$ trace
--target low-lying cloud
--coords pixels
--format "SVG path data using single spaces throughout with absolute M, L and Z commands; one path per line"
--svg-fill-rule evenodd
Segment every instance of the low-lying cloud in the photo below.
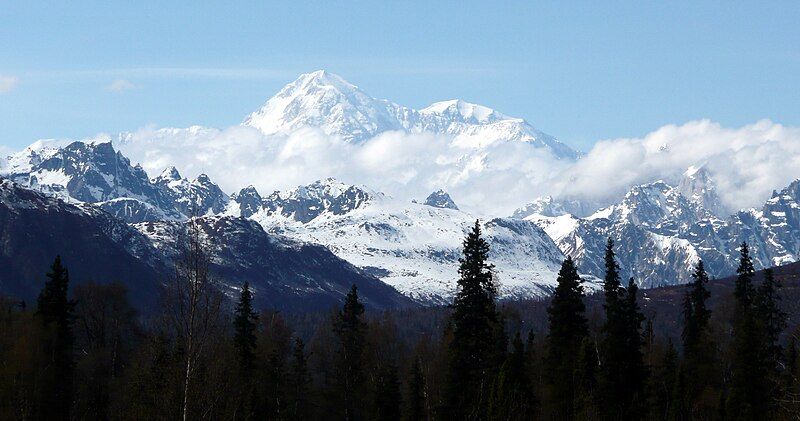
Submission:
M 222 130 L 198 127 L 179 129 L 144 128 L 127 136 L 116 144 L 132 161 L 141 163 L 152 177 L 173 164 L 186 176 L 192 177 L 205 172 L 230 193 L 252 183 L 263 195 L 332 176 L 348 183 L 363 184 L 402 200 L 422 199 L 433 190 L 445 188 L 460 207 L 484 215 L 505 215 L 542 194 L 560 195 L 602 202 L 620 198 L 631 186 L 661 179 L 675 182 L 690 165 L 705 165 L 715 180 L 723 203 L 732 209 L 759 206 L 774 189 L 779 189 L 800 176 L 800 129 L 765 120 L 739 128 L 726 128 L 705 119 L 679 125 L 664 126 L 640 138 L 613 139 L 599 142 L 578 162 L 558 160 L 547 151 L 519 142 L 499 142 L 480 149 L 458 147 L 447 136 L 386 132 L 357 146 L 315 129 L 304 129 L 287 136 L 268 137 L 251 127 L 235 126 Z

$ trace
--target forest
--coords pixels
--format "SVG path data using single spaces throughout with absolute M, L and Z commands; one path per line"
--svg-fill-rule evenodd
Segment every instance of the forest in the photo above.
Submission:
M 50 268 L 43 268 L 42 289 L 35 304 L 0 296 L 0 419 L 7 420 L 697 420 L 800 420 L 800 387 L 796 339 L 799 327 L 790 325 L 780 283 L 769 268 L 758 278 L 747 244 L 741 244 L 739 267 L 730 294 L 713 299 L 702 260 L 695 265 L 692 282 L 680 288 L 674 306 L 680 310 L 669 321 L 673 329 L 664 328 L 643 309 L 643 295 L 634 279 L 621 279 L 612 239 L 606 245 L 603 290 L 589 294 L 572 259 L 564 260 L 552 296 L 534 303 L 499 302 L 497 277 L 488 258 L 489 248 L 477 222 L 463 240 L 457 292 L 451 306 L 375 312 L 366 309 L 354 285 L 340 307 L 316 313 L 285 313 L 253 309 L 254 292 L 246 283 L 237 291 L 221 290 L 209 266 L 209 254 L 199 229 L 190 229 L 154 312 L 140 313 L 129 303 L 124 286 L 113 282 L 89 282 L 71 288 L 68 269 L 57 256 Z

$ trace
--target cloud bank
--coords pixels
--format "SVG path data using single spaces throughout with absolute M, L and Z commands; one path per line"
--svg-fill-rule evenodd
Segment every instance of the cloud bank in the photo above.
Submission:
M 600 141 L 578 162 L 557 160 L 548 151 L 517 142 L 498 143 L 478 149 L 457 146 L 448 137 L 429 134 L 413 135 L 397 132 L 384 133 L 359 145 L 348 143 L 315 129 L 304 129 L 285 137 L 268 137 L 249 127 L 235 126 L 223 130 L 200 127 L 158 129 L 150 127 L 126 135 L 114 143 L 134 162 L 139 162 L 152 177 L 173 164 L 186 176 L 192 177 L 205 172 L 230 193 L 252 183 L 263 195 L 327 177 L 335 177 L 349 183 L 363 184 L 402 200 L 422 199 L 433 190 L 443 188 L 449 191 L 460 207 L 484 215 L 504 215 L 542 195 L 565 196 L 599 202 L 618 200 L 631 186 L 661 179 L 674 182 L 690 165 L 705 165 L 715 180 L 724 205 L 732 209 L 759 206 L 775 189 L 779 189 L 800 176 L 800 128 L 788 127 L 766 120 L 738 128 L 727 128 L 706 119 L 679 125 L 664 126 L 640 138 L 625 138 Z

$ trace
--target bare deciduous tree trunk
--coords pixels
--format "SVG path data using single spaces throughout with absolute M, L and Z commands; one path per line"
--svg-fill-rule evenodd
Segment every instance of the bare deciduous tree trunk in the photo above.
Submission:
M 193 376 L 199 359 L 206 349 L 210 335 L 216 326 L 220 313 L 221 299 L 214 289 L 213 283 L 209 272 L 210 256 L 209 248 L 204 238 L 198 218 L 191 218 L 187 224 L 187 235 L 180 246 L 175 265 L 175 274 L 170 286 L 171 292 L 169 299 L 173 302 L 168 303 L 168 314 L 184 349 L 185 359 L 183 374 L 183 400 L 181 410 L 181 416 L 184 421 L 189 420 L 192 407 Z

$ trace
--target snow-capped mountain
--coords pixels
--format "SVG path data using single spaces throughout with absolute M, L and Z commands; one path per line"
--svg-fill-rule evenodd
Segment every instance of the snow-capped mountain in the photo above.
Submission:
M 332 179 L 326 179 L 285 192 L 276 192 L 261 201 L 261 208 L 249 215 L 269 232 L 312 243 L 324 244 L 336 255 L 365 270 L 407 295 L 426 303 L 447 303 L 455 291 L 460 247 L 465 233 L 475 221 L 475 217 L 458 209 L 450 198 L 451 206 L 436 206 L 441 204 L 398 203 L 390 198 L 363 187 L 347 185 Z M 496 266 L 502 298 L 545 296 L 553 286 L 563 255 L 542 230 L 531 222 L 501 218 L 481 222 L 486 236 L 492 247 L 491 260 Z M 258 197 L 254 189 L 248 188 L 233 196 L 229 212 L 252 213 L 253 198 Z M 443 198 L 438 192 L 433 196 Z
M 621 202 L 603 209 L 586 218 L 578 218 L 568 214 L 553 216 L 538 214 L 527 215 L 525 219 L 536 223 L 550 235 L 564 253 L 573 257 L 582 272 L 600 277 L 604 274 L 603 253 L 607 237 L 614 239 L 617 245 L 617 254 L 624 275 L 633 277 L 645 287 L 689 282 L 692 267 L 699 259 L 703 259 L 710 274 L 715 277 L 727 276 L 734 273 L 738 260 L 738 247 L 744 240 L 750 245 L 756 266 L 762 268 L 797 261 L 800 256 L 800 181 L 796 181 L 780 192 L 774 193 L 761 209 L 743 210 L 724 219 L 718 217 L 704 206 L 717 204 L 711 180 L 701 174 L 702 183 L 681 182 L 676 188 L 661 181 L 632 188 Z M 691 169 L 683 177 L 697 179 L 699 171 Z M 682 192 L 691 193 L 688 198 Z
M 10 157 L 6 176 L 20 184 L 74 202 L 93 203 L 109 213 L 128 222 L 138 222 L 160 220 L 182 220 L 192 215 L 216 214 L 223 212 L 229 200 L 228 196 L 203 173 L 194 180 L 183 179 L 174 167 L 167 168 L 160 176 L 152 180 L 138 164 L 134 166 L 121 152 L 116 151 L 109 140 L 72 142 L 60 148 L 28 148 Z
M 448 193 L 440 189 L 430 194 L 426 199 L 424 203 L 426 205 L 441 208 L 451 209 L 455 210 L 459 210 L 458 206 L 457 206 Z
M 416 110 L 381 99 L 375 99 L 356 86 L 337 75 L 322 70 L 302 75 L 295 81 L 287 85 L 260 108 L 245 119 L 243 124 L 258 129 L 267 135 L 287 135 L 301 128 L 311 127 L 318 128 L 329 135 L 337 135 L 349 142 L 362 142 L 386 131 L 400 131 L 408 133 L 420 133 L 427 132 L 452 137 L 454 144 L 469 148 L 481 148 L 497 142 L 516 141 L 528 143 L 535 147 L 549 149 L 557 158 L 574 159 L 579 155 L 569 147 L 535 128 L 524 120 L 507 116 L 487 107 L 458 100 L 437 102 L 421 110 Z

